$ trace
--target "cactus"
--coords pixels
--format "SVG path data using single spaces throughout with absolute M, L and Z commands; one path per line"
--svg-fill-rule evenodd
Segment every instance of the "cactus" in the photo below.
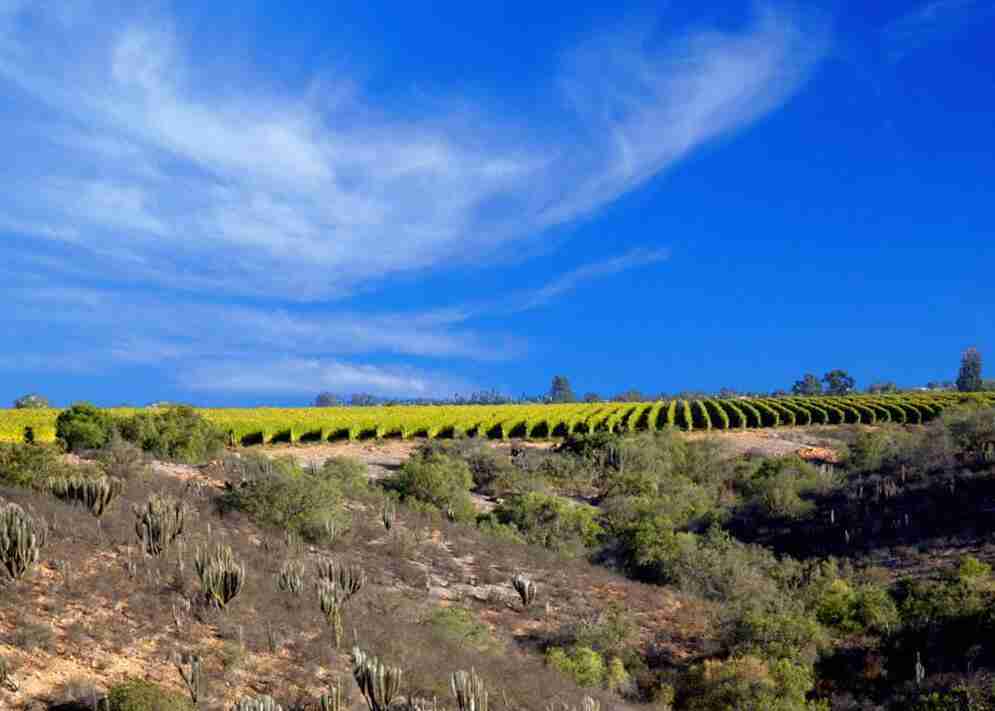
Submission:
M 287 560 L 281 568 L 277 581 L 278 588 L 282 591 L 298 595 L 303 591 L 304 585 L 304 566 L 302 562 L 291 560 Z
M 159 557 L 183 532 L 185 523 L 186 507 L 173 497 L 167 495 L 153 494 L 147 501 L 144 508 L 133 507 L 136 518 L 135 530 L 145 552 L 148 556 Z
M 316 576 L 319 582 L 326 582 L 337 587 L 343 603 L 348 602 L 366 583 L 366 572 L 358 565 L 336 566 L 332 560 L 325 558 L 318 561 L 316 565 Z
M 318 703 L 320 711 L 343 711 L 347 708 L 345 699 L 340 684 L 336 684 L 330 687 L 329 693 L 318 696 Z
M 345 601 L 345 597 L 338 586 L 325 580 L 320 580 L 317 587 L 319 603 L 320 608 L 332 630 L 334 635 L 336 648 L 340 647 L 343 628 L 342 617 L 342 607 Z
M 218 545 L 213 552 L 198 548 L 194 563 L 196 572 L 206 598 L 213 604 L 223 609 L 236 597 L 241 590 L 245 579 L 245 566 L 236 560 L 230 546 Z
M 114 499 L 118 497 L 123 491 L 123 484 L 121 480 L 116 478 L 103 476 L 97 477 L 83 477 L 74 475 L 67 477 L 60 477 L 53 480 L 49 483 L 50 490 L 55 496 L 70 503 L 86 507 L 95 517 L 100 518 Z
M 283 711 L 283 707 L 277 703 L 273 698 L 267 695 L 257 697 L 246 697 L 241 699 L 236 705 L 232 707 L 232 711 Z
M 396 519 L 396 507 L 393 500 L 389 499 L 385 499 L 381 514 L 381 519 L 387 531 L 391 530 Z
M 42 519 L 36 519 L 27 513 L 17 503 L 0 504 L 0 561 L 12 579 L 19 580 L 39 558 L 40 549 L 44 546 L 47 539 L 47 529 Z
M 196 655 L 177 655 L 173 661 L 190 695 L 192 702 L 195 708 L 206 693 L 206 681 L 201 664 L 201 658 Z
M 355 565 L 341 566 L 337 569 L 337 573 L 335 583 L 344 596 L 343 602 L 348 602 L 365 585 L 366 579 L 365 571 L 359 566 Z
M 581 705 L 581 711 L 600 711 L 600 702 L 589 696 L 585 696 L 582 700 Z
M 399 692 L 404 670 L 397 667 L 386 666 L 376 657 L 368 654 L 358 647 L 353 647 L 352 654 L 353 673 L 358 686 L 369 707 L 369 711 L 388 711 Z
M 519 574 L 512 579 L 512 584 L 522 601 L 523 608 L 528 608 L 534 603 L 537 592 L 537 585 L 523 575 Z
M 0 688 L 5 688 L 12 692 L 16 693 L 20 687 L 11 673 L 7 660 L 0 656 Z
M 457 711 L 488 711 L 488 693 L 481 679 L 472 667 L 470 673 L 460 670 L 452 674 L 450 678 L 450 688 L 456 700 Z

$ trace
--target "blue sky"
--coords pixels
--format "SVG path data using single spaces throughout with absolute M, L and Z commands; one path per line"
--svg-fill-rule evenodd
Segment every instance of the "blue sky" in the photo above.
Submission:
M 431 397 L 492 387 L 512 394 L 543 392 L 554 372 L 566 374 L 579 391 L 774 390 L 804 374 L 843 367 L 862 385 L 885 378 L 909 385 L 954 377 L 960 352 L 970 344 L 993 354 L 995 195 L 995 1 L 764 3 L 522 3 L 230 3 L 0 0 L 0 335 L 0 402 L 37 390 L 59 403 L 85 398 L 103 404 L 175 399 L 215 405 L 306 403 L 320 390 Z

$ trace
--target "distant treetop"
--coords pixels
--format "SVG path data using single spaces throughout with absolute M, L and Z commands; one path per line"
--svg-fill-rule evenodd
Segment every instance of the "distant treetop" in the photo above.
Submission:
M 22 396 L 14 401 L 14 408 L 19 409 L 49 408 L 50 404 L 48 398 L 36 393 L 33 393 Z

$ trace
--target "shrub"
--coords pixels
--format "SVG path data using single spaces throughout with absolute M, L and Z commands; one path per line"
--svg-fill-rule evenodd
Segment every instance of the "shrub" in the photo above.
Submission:
M 344 494 L 356 497 L 361 497 L 370 492 L 369 481 L 369 475 L 366 465 L 357 460 L 346 457 L 330 457 L 325 462 L 319 472 L 320 477 L 331 481 L 339 486 Z
M 192 408 L 185 406 L 177 406 L 164 409 L 137 413 L 121 421 L 119 427 L 122 437 L 158 458 L 192 464 L 201 463 L 217 457 L 223 451 L 226 441 L 226 435 L 223 430 L 210 422 Z
M 107 413 L 88 403 L 76 403 L 68 409 L 61 412 L 56 419 L 56 439 L 69 451 L 74 452 L 92 449 L 99 449 L 109 442 L 115 430 L 115 424 L 113 418 Z
M 260 524 L 298 531 L 316 524 L 320 526 L 329 515 L 334 514 L 342 497 L 339 483 L 335 479 L 323 475 L 320 469 L 313 473 L 304 471 L 290 459 L 271 460 L 264 455 L 255 454 L 227 459 L 224 467 L 231 477 L 226 484 L 226 490 L 222 498 L 222 507 L 243 511 Z
M 567 650 L 561 647 L 553 647 L 546 651 L 546 663 L 552 667 L 572 678 L 580 687 L 594 687 L 601 686 L 604 681 L 606 672 L 604 659 L 599 653 L 590 648 L 579 645 L 575 645 Z
M 513 525 L 523 534 L 528 542 L 561 552 L 579 553 L 596 545 L 604 531 L 597 521 L 598 510 L 588 505 L 575 503 L 562 497 L 536 492 L 514 497 L 498 506 L 494 512 L 500 522 Z
M 17 486 L 33 486 L 41 489 L 46 488 L 49 481 L 66 473 L 69 467 L 62 461 L 58 448 L 52 445 L 36 444 L 12 444 L 0 443 L 0 484 Z
M 465 645 L 480 651 L 486 651 L 498 645 L 488 626 L 478 621 L 470 610 L 458 607 L 436 608 L 425 621 L 442 638 L 453 641 L 458 645 Z
M 811 669 L 783 659 L 770 665 L 757 657 L 742 656 L 723 661 L 711 659 L 692 669 L 686 680 L 686 685 L 681 694 L 685 701 L 683 708 L 693 711 L 726 711 L 731 708 L 740 711 L 800 711 L 806 709 L 829 708 L 816 702 L 808 702 L 805 697 L 814 685 Z
M 116 431 L 110 441 L 97 453 L 97 459 L 108 476 L 127 481 L 134 479 L 147 477 L 149 470 L 145 455 L 141 448 L 123 439 Z
M 194 711 L 194 706 L 188 699 L 181 695 L 170 691 L 152 682 L 136 678 L 132 678 L 112 686 L 108 694 L 109 711 Z
M 466 463 L 447 455 L 433 453 L 427 456 L 411 458 L 403 465 L 392 483 L 403 499 L 412 499 L 429 504 L 443 511 L 451 511 L 455 520 L 467 521 L 473 519 L 475 513 L 469 493 L 473 483 L 472 473 Z
M 47 398 L 35 393 L 23 395 L 16 399 L 13 404 L 15 409 L 40 409 L 49 408 L 50 404 Z

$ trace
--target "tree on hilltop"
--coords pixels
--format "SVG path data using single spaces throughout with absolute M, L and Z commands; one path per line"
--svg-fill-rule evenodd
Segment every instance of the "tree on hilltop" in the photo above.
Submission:
M 976 392 L 983 390 L 982 365 L 982 361 L 980 353 L 975 347 L 969 347 L 962 355 L 961 365 L 956 383 L 958 390 L 962 392 Z
M 806 373 L 801 380 L 796 381 L 792 387 L 792 392 L 796 395 L 810 396 L 822 394 L 822 385 L 818 377 L 810 373 Z
M 575 402 L 576 398 L 568 379 L 560 374 L 553 377 L 549 394 L 551 401 L 555 403 L 564 403 Z
M 32 409 L 49 408 L 50 404 L 47 398 L 39 394 L 32 393 L 22 396 L 14 401 L 14 408 L 19 409 Z
M 856 384 L 855 379 L 844 370 L 840 369 L 835 369 L 826 373 L 823 377 L 823 381 L 826 386 L 826 390 L 827 394 L 837 396 L 846 395 L 853 392 Z

